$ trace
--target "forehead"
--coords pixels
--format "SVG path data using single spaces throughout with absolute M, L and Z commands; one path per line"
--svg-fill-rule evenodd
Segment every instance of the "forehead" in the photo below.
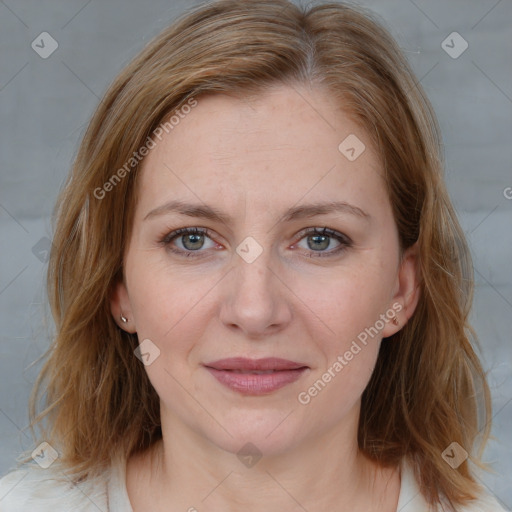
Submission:
M 165 133 L 143 162 L 140 184 L 139 199 L 143 207 L 154 206 L 155 202 L 186 197 L 201 201 L 237 205 L 251 203 L 267 209 L 269 204 L 289 206 L 304 197 L 311 201 L 344 199 L 345 195 L 357 200 L 365 196 L 374 202 L 386 202 L 384 184 L 378 158 L 364 130 L 348 116 L 325 90 L 294 87 L 282 85 L 248 98 L 217 94 L 197 97 L 197 105 L 183 116 L 169 133 Z

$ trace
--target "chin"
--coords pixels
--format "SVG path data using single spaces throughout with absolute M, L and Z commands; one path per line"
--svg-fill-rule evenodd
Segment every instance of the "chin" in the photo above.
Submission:
M 242 454 L 246 451 L 251 451 L 267 456 L 278 456 L 297 446 L 301 437 L 292 416 L 285 418 L 289 412 L 277 411 L 266 414 L 262 411 L 244 412 L 239 412 L 238 417 L 226 420 L 221 424 L 225 425 L 231 436 L 220 427 L 213 432 L 202 432 L 207 437 L 220 448 L 236 455 Z

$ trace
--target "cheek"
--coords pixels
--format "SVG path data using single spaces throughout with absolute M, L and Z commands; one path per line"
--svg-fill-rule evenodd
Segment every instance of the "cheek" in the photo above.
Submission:
M 320 414 L 330 424 L 336 424 L 350 412 L 359 401 L 372 375 L 378 354 L 378 341 L 363 348 L 357 353 L 351 355 L 352 359 L 348 362 L 345 353 L 340 354 L 339 360 L 334 360 L 323 372 L 319 373 L 300 397 L 303 402 L 309 399 L 309 404 L 317 410 L 316 415 Z
M 366 329 L 373 327 L 381 316 L 389 307 L 389 300 L 392 295 L 393 289 L 392 273 L 389 269 L 385 272 L 377 261 L 355 266 L 340 268 L 331 272 L 320 279 L 316 276 L 309 278 L 301 277 L 295 281 L 294 292 L 303 300 L 305 307 L 303 312 L 309 316 L 311 322 L 316 322 L 320 329 L 322 338 L 326 345 L 337 351 L 341 350 Z
M 143 261 L 139 258 L 133 258 L 131 265 L 127 265 L 128 287 L 139 339 L 150 338 L 157 344 L 166 345 L 172 343 L 174 348 L 179 349 L 181 345 L 185 345 L 191 339 L 197 338 L 202 323 L 193 319 L 203 314 L 209 302 L 208 292 L 216 283 L 210 275 L 202 278 L 188 278 L 183 273 L 171 272 L 160 262 Z
M 299 403 L 303 404 L 308 400 L 322 416 L 329 419 L 328 424 L 340 421 L 358 402 L 372 375 L 378 355 L 381 341 L 379 317 L 385 311 L 384 290 L 377 290 L 372 287 L 365 288 L 361 286 L 361 280 L 357 275 L 331 283 L 330 287 L 321 294 L 310 295 L 309 307 L 320 317 L 325 328 L 317 332 L 314 338 L 317 347 L 323 355 L 320 365 L 315 369 L 302 392 L 302 402 L 299 396 Z M 311 323 L 319 324 L 316 315 L 309 313 Z
M 189 397 L 182 387 L 185 382 L 190 382 L 192 366 L 191 360 L 201 346 L 197 341 L 203 339 L 207 323 L 206 319 L 211 305 L 208 291 L 213 285 L 208 278 L 202 279 L 188 279 L 183 274 L 171 273 L 159 264 L 154 264 L 147 262 L 133 261 L 132 272 L 126 272 L 131 278 L 127 285 L 130 292 L 130 299 L 136 324 L 139 344 L 148 338 L 157 348 L 160 354 L 145 369 L 152 384 L 159 396 L 165 400 L 170 400 L 176 410 L 182 408 L 186 410 L 185 404 L 189 404 Z

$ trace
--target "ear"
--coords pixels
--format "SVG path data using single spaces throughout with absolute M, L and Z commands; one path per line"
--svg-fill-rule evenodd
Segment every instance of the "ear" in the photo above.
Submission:
M 420 297 L 419 278 L 420 273 L 419 266 L 419 258 L 418 241 L 404 252 L 401 261 L 397 276 L 396 289 L 388 311 L 392 311 L 396 314 L 387 322 L 382 332 L 383 337 L 388 337 L 396 333 L 405 325 L 416 309 Z
M 111 312 L 116 323 L 121 328 L 127 332 L 132 333 L 136 333 L 136 328 L 127 288 L 122 279 L 119 279 L 111 290 L 110 300 Z

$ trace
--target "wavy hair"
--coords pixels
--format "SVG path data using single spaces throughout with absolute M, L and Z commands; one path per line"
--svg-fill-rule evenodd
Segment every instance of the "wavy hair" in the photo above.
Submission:
M 273 85 L 321 84 L 368 134 L 381 159 L 402 251 L 418 242 L 420 301 L 410 321 L 381 346 L 375 370 L 362 397 L 358 442 L 360 450 L 382 466 L 396 467 L 404 457 L 412 463 L 424 497 L 433 505 L 445 499 L 453 506 L 475 499 L 480 491 L 467 460 L 455 471 L 443 460 L 442 453 L 454 440 L 467 450 L 478 465 L 490 429 L 491 405 L 485 374 L 473 347 L 477 339 L 467 321 L 474 289 L 470 253 L 445 187 L 439 129 L 431 106 L 396 42 L 374 16 L 362 9 L 339 3 L 324 3 L 305 9 L 284 0 L 220 0 L 193 8 L 155 38 L 115 79 L 92 117 L 69 176 L 59 196 L 55 211 L 55 231 L 47 276 L 48 294 L 56 330 L 31 396 L 30 429 L 40 428 L 40 437 L 57 448 L 61 457 L 55 462 L 79 479 L 101 472 L 120 453 L 127 456 L 147 449 L 161 438 L 159 399 L 140 362 L 133 354 L 138 338 L 119 329 L 110 312 L 110 297 L 114 284 L 123 277 L 123 256 L 132 225 L 140 162 L 131 160 L 157 127 L 193 98 L 209 93 L 244 95 L 258 94 Z M 121 178 L 104 194 L 98 193 L 116 172 Z M 480 450 L 474 448 L 480 438 Z

